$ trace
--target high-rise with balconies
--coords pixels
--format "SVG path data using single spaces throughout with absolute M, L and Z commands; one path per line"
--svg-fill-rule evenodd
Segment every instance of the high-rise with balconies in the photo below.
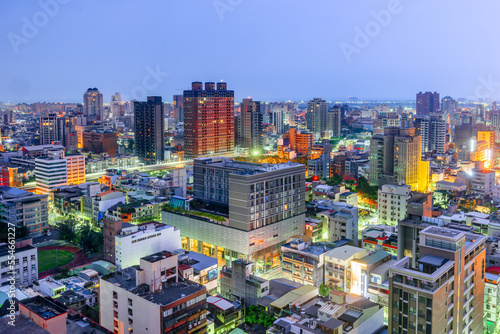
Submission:
M 485 236 L 449 228 L 430 226 L 420 231 L 419 257 L 413 267 L 410 257 L 406 256 L 401 259 L 390 268 L 389 287 L 389 333 L 448 333 L 483 333 L 483 310 L 485 263 Z
M 146 102 L 142 102 L 134 101 L 134 124 L 135 146 L 135 153 L 139 158 L 140 161 L 148 165 L 155 164 L 163 160 L 164 160 L 165 143 L 164 134 L 164 106 L 161 97 L 157 96 L 149 96 Z

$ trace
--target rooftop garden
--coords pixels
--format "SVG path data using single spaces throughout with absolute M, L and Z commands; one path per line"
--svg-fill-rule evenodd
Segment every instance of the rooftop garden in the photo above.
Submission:
M 175 213 L 189 215 L 199 217 L 201 217 L 213 220 L 220 222 L 225 222 L 226 218 L 225 217 L 210 213 L 206 212 L 196 211 L 190 211 L 179 208 L 174 207 L 167 203 L 162 206 L 162 210 Z

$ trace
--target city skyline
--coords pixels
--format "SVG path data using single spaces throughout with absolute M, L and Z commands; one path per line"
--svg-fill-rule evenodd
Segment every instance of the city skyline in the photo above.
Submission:
M 150 96 L 164 96 L 166 101 L 188 88 L 192 81 L 231 82 L 237 102 L 249 96 L 255 100 L 308 100 L 318 96 L 326 100 L 343 99 L 354 96 L 364 99 L 413 99 L 418 91 L 434 91 L 457 98 L 500 98 L 500 70 L 496 60 L 500 53 L 500 48 L 489 42 L 489 37 L 496 32 L 494 8 L 500 5 L 492 1 L 473 5 L 444 1 L 433 3 L 402 1 L 373 1 L 359 9 L 356 4 L 319 1 L 313 6 L 309 3 L 276 1 L 271 3 L 260 1 L 199 1 L 195 4 L 153 1 L 139 5 L 133 2 L 108 3 L 92 2 L 88 4 L 58 0 L 37 2 L 31 1 L 21 4 L 4 4 L 1 28 L 3 56 L 0 101 L 13 103 L 46 101 L 77 102 L 88 87 L 99 87 L 106 103 L 115 92 L 141 101 Z M 147 53 L 141 48 L 130 47 L 135 43 L 150 46 Z M 259 17 L 258 23 L 249 28 L 246 21 Z M 128 20 L 130 13 L 136 13 L 132 20 Z M 196 46 L 188 41 L 197 38 Z M 211 33 L 198 35 L 208 29 Z M 177 12 L 186 15 L 168 15 Z

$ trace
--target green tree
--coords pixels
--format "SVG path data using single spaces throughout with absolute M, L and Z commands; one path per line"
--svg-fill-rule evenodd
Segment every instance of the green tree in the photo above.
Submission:
M 69 272 L 70 270 L 68 266 L 62 266 L 59 270 L 61 276 L 67 277 L 69 276 Z
M 330 287 L 324 285 L 326 284 L 322 283 L 321 284 L 319 288 L 319 295 L 323 296 L 321 297 L 326 297 L 330 293 L 331 289 Z
M 342 177 L 339 175 L 335 173 L 334 173 L 330 179 L 326 181 L 326 184 L 330 186 L 340 185 L 342 182 Z
M 471 200 L 462 199 L 459 203 L 457 207 L 457 209 L 466 213 L 469 212 L 474 211 L 476 206 L 475 202 Z
M 30 232 L 26 225 L 22 224 L 24 225 L 18 226 L 16 227 L 16 231 L 15 238 L 18 239 L 28 236 Z
M 68 219 L 58 224 L 59 232 L 59 239 L 64 240 L 71 242 L 75 242 L 77 239 L 77 235 L 76 230 L 77 222 L 73 219 Z
M 85 251 L 89 251 L 93 253 L 98 253 L 99 255 L 102 251 L 103 245 L 103 234 L 101 229 L 95 230 L 91 224 L 87 222 L 87 223 L 81 226 L 78 235 L 79 233 L 78 243 L 84 246 Z

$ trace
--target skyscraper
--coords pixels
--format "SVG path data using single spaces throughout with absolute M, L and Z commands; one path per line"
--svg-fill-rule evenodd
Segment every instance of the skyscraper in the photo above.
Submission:
M 274 125 L 276 133 L 280 134 L 284 132 L 284 120 L 285 110 L 289 110 L 288 109 L 286 105 L 276 105 L 276 103 L 268 113 L 269 117 L 269 122 Z
M 415 120 L 415 125 L 418 129 L 417 134 L 420 134 L 422 138 L 422 152 L 435 151 L 440 154 L 445 152 L 446 138 L 447 131 L 448 125 L 440 114 L 435 114 L 430 116 L 432 117 L 419 118 Z
M 261 103 L 250 99 L 244 99 L 240 106 L 241 110 L 240 119 L 240 127 L 239 132 L 240 138 L 240 142 L 243 147 L 251 149 L 253 151 L 262 147 L 262 122 Z
M 84 94 L 83 98 L 84 110 L 84 115 L 99 115 L 102 120 L 103 113 L 103 97 L 97 88 L 89 88 Z
M 165 159 L 164 158 L 165 143 L 164 136 L 164 106 L 161 97 L 158 96 L 148 97 L 146 102 L 142 102 L 134 101 L 134 123 L 135 145 L 135 153 L 139 158 L 140 161 L 146 164 L 155 164 Z
M 451 97 L 449 96 L 445 96 L 441 101 L 441 111 L 446 114 L 451 113 L 453 113 L 458 110 L 458 102 Z
M 390 268 L 389 277 L 389 333 L 483 333 L 483 312 L 485 257 L 485 236 L 442 227 L 430 226 L 420 231 L 419 257 L 416 261 L 416 267 L 412 266 L 410 257 L 406 256 L 400 259 Z
M 416 111 L 417 115 L 427 115 L 430 113 L 436 112 L 440 109 L 439 93 L 435 92 L 428 92 L 424 93 L 420 92 L 416 96 Z
M 371 140 L 370 149 L 370 166 L 369 179 L 370 183 L 377 185 L 405 183 L 412 186 L 412 190 L 417 190 L 419 181 L 419 172 L 421 157 L 421 136 L 415 134 L 415 128 L 385 127 L 383 135 L 374 135 Z
M 206 82 L 204 91 L 202 82 L 193 82 L 191 90 L 184 91 L 184 133 L 185 155 L 188 158 L 232 154 L 234 150 L 234 134 L 235 130 L 234 125 L 234 91 L 227 89 L 227 84 L 223 82 L 218 82 L 216 87 L 214 82 Z
M 110 107 L 110 111 L 112 119 L 113 118 L 123 117 L 125 112 L 125 107 L 123 102 L 122 102 L 120 93 L 116 92 L 115 94 L 111 96 Z
M 315 98 L 308 102 L 307 109 L 306 119 L 307 125 L 307 129 L 312 132 L 318 132 L 327 128 L 327 123 L 328 103 L 320 98 Z
M 173 95 L 173 118 L 174 118 L 176 122 L 184 122 L 184 108 L 183 95 Z
M 40 115 L 39 123 L 40 127 L 40 145 L 46 145 L 51 144 L 58 141 L 62 144 L 65 139 L 65 126 L 64 117 L 60 117 L 55 113 L 47 113 Z
M 341 132 L 342 109 L 340 105 L 336 105 L 329 109 L 327 116 L 327 121 L 326 130 L 332 130 L 333 137 L 334 136 L 340 136 Z

